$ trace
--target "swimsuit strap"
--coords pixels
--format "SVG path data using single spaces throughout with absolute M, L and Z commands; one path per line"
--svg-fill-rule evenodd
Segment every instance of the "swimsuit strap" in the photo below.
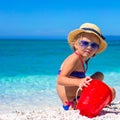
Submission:
M 85 68 L 83 60 L 81 56 L 78 52 L 75 51 L 74 53 L 79 56 L 81 62 L 83 67 L 85 73 Z

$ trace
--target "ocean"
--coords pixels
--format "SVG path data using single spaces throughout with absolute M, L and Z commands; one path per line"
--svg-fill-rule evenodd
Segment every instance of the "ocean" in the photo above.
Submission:
M 23 40 L 25 39 L 19 40 L 21 39 L 15 40 L 10 39 L 6 40 L 0 40 L 0 110 L 2 111 L 6 109 L 19 108 L 24 107 L 22 106 L 43 107 L 41 108 L 50 106 L 55 107 L 59 106 L 62 104 L 59 99 L 57 95 L 56 88 L 56 84 L 57 74 L 60 66 L 62 62 L 67 56 L 73 52 L 69 45 L 68 46 L 67 40 L 41 40 L 28 40 L 30 39 Z M 120 81 L 119 83 L 120 75 L 120 67 L 119 63 L 120 57 L 120 37 L 114 37 L 110 36 L 107 40 L 108 44 L 108 48 L 102 53 L 97 55 L 90 60 L 87 75 L 89 75 L 97 71 L 100 71 L 104 73 L 105 77 L 104 82 L 111 86 L 115 88 L 117 92 L 117 95 L 115 101 L 120 100 Z

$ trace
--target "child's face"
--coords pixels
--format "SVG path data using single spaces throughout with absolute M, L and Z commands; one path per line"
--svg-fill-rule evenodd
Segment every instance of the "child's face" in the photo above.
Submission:
M 96 53 L 99 48 L 99 38 L 95 35 L 91 33 L 82 33 L 81 37 L 77 39 L 76 43 L 75 41 L 75 47 L 74 45 L 75 48 L 81 55 L 82 56 L 86 58 L 90 58 L 91 57 L 95 54 L 96 54 Z

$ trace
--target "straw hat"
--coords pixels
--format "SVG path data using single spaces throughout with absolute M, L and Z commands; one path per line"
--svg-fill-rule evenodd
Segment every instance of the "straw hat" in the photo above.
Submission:
M 69 45 L 73 47 L 75 40 L 75 36 L 79 34 L 84 32 L 88 33 L 92 33 L 96 35 L 99 39 L 100 41 L 99 48 L 97 52 L 98 53 L 102 52 L 106 49 L 107 45 L 107 44 L 104 37 L 102 35 L 101 31 L 98 26 L 97 26 L 94 24 L 89 23 L 85 23 L 81 25 L 80 28 L 74 30 L 69 33 L 68 38 L 68 43 L 71 44 Z

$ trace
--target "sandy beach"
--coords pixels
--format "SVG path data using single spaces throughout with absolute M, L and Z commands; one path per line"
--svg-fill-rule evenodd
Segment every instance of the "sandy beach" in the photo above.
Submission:
M 64 111 L 61 106 L 61 108 L 47 107 L 49 108 L 33 108 L 29 109 L 25 108 L 21 110 L 20 109 L 18 110 L 13 110 L 5 112 L 5 111 L 0 113 L 0 120 L 91 120 L 91 119 L 80 115 L 78 110 L 74 110 Z M 120 120 L 120 100 L 119 102 L 115 102 L 111 103 L 111 105 L 103 109 L 99 115 L 97 117 L 93 118 L 92 119 L 95 120 Z

